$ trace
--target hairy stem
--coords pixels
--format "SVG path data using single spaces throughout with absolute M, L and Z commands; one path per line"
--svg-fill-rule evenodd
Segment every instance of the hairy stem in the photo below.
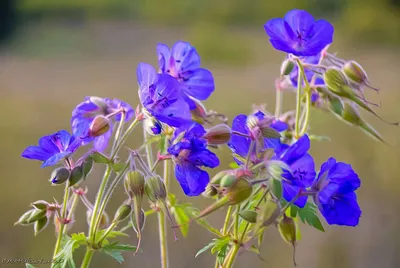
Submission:
M 120 139 L 119 138 L 119 142 L 117 142 L 112 151 L 114 152 L 111 155 L 110 159 L 114 159 L 114 158 L 122 146 L 123 145 L 130 134 L 140 121 L 139 120 L 137 116 L 127 129 Z
M 296 107 L 295 124 L 295 138 L 297 139 L 299 138 L 300 130 L 300 122 L 301 104 L 301 98 L 302 92 L 301 88 L 302 82 L 302 77 L 300 71 L 300 67 L 299 67 L 297 83 L 296 103 Z M 298 60 L 298 66 L 300 66 L 301 65 Z
M 86 252 L 83 259 L 81 266 L 81 268 L 88 268 L 92 258 L 94 251 L 93 249 L 88 246 L 87 247 Z
M 241 247 L 237 244 L 234 244 L 230 250 L 228 254 L 228 257 L 224 263 L 223 267 L 226 268 L 231 268 L 233 265 L 237 255 L 240 248 Z
M 161 261 L 161 265 L 163 268 L 167 268 L 169 265 L 168 255 L 167 234 L 166 215 L 164 215 L 164 213 L 160 211 L 158 214 L 158 219 L 159 239 L 160 245 Z M 164 161 L 164 172 L 163 176 L 164 178 L 164 182 L 168 193 L 169 187 L 169 181 L 170 165 L 170 161 L 166 160 L 168 161 Z
M 276 87 L 276 96 L 275 113 L 275 119 L 278 119 L 282 112 L 283 97 L 283 93 L 281 89 L 278 87 Z
M 67 203 L 69 196 L 69 183 L 68 181 L 65 185 L 64 193 L 62 210 L 61 214 L 61 218 L 59 220 L 60 224 L 60 228 L 58 233 L 57 240 L 55 246 L 53 256 L 53 260 L 55 257 L 58 253 L 59 252 L 62 239 L 64 232 L 65 225 L 64 221 L 67 215 Z

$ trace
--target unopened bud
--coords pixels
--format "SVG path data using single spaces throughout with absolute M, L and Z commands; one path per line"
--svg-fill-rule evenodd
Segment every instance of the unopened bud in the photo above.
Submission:
M 127 173 L 124 180 L 124 187 L 126 192 L 131 199 L 135 196 L 143 197 L 144 193 L 145 185 L 145 180 L 144 176 L 142 172 L 137 170 L 135 170 Z
M 30 217 L 27 220 L 28 223 L 31 223 L 41 219 L 46 216 L 46 212 L 48 211 L 44 210 L 40 210 L 37 209 L 33 210 L 31 214 L 30 213 Z
M 83 177 L 84 179 L 88 176 L 91 171 L 93 166 L 93 162 L 94 162 L 92 157 L 90 156 L 88 157 L 83 161 L 82 166 Z
M 68 179 L 70 175 L 70 171 L 64 167 L 60 167 L 56 169 L 52 172 L 50 179 L 50 182 L 53 184 L 61 184 L 68 180 Z
M 43 217 L 45 218 L 42 218 L 35 222 L 34 227 L 34 235 L 36 236 L 40 231 L 44 230 L 47 226 L 49 221 L 47 217 Z
M 279 222 L 278 227 L 280 233 L 284 241 L 292 245 L 295 245 L 297 240 L 296 238 L 296 234 L 297 228 L 295 221 L 294 222 L 293 218 L 289 217 L 284 214 L 282 220 Z
M 249 210 L 242 210 L 244 211 L 240 211 L 238 214 L 241 218 L 250 223 L 256 223 L 257 219 L 257 212 Z
M 281 206 L 280 202 L 278 202 L 272 199 L 269 195 L 266 201 L 259 209 L 259 211 L 257 221 L 260 226 L 261 227 L 265 227 L 275 223 L 281 213 Z
M 49 205 L 49 203 L 43 200 L 39 200 L 34 202 L 33 201 L 32 206 L 35 208 L 41 210 L 46 210 Z
M 110 128 L 110 119 L 102 115 L 99 115 L 95 117 L 91 124 L 89 128 L 89 136 L 92 137 L 97 137 L 102 135 L 107 132 Z
M 165 200 L 167 196 L 167 192 L 165 186 L 165 185 L 159 176 L 155 176 L 147 178 L 145 186 L 145 192 L 150 201 L 155 202 L 158 200 Z
M 286 76 L 284 75 L 289 75 L 293 70 L 294 66 L 294 62 L 293 61 L 289 59 L 286 59 L 282 62 L 280 71 L 281 75 Z
M 231 188 L 236 183 L 238 179 L 235 175 L 229 173 L 227 174 L 226 174 L 222 177 L 219 185 L 223 188 Z
M 131 210 L 131 205 L 129 205 L 125 203 L 120 206 L 116 212 L 114 217 L 113 222 L 118 222 L 122 221 L 127 218 L 130 214 L 132 209 Z
M 209 145 L 219 145 L 226 144 L 231 138 L 231 134 L 232 132 L 230 127 L 225 124 L 220 124 L 215 126 L 208 130 L 204 137 L 208 142 Z
M 354 125 L 360 126 L 363 122 L 362 118 L 361 118 L 360 114 L 355 105 L 351 103 L 346 101 L 345 103 L 344 101 L 344 108 L 342 114 L 342 118 L 347 121 Z
M 244 178 L 240 178 L 236 180 L 235 184 L 228 188 L 226 192 L 226 196 L 227 196 L 229 201 L 228 204 L 231 205 L 239 204 L 240 203 L 247 199 L 251 195 L 252 191 L 252 184 L 245 179 Z
M 82 166 L 78 165 L 80 166 L 76 166 L 72 169 L 71 174 L 69 180 L 69 185 L 70 187 L 76 184 L 82 179 L 83 175 L 83 171 Z
M 207 116 L 207 111 L 205 107 L 199 100 L 193 99 L 191 100 L 195 103 L 196 107 L 190 111 L 192 116 L 192 120 L 200 124 L 204 124 L 205 123 L 205 119 Z
M 158 120 L 153 117 L 149 117 L 144 120 L 144 127 L 147 133 L 154 136 L 154 135 L 158 135 L 161 134 L 162 130 L 162 124 Z
M 217 190 L 216 186 L 213 186 L 215 185 L 209 183 L 206 187 L 206 188 L 202 195 L 206 197 L 212 197 L 217 195 L 218 194 L 218 190 Z
M 222 178 L 228 174 L 229 174 L 229 171 L 221 171 L 219 172 L 215 175 L 214 176 L 210 181 L 210 184 L 214 184 L 219 185 L 221 181 Z
M 255 131 L 259 131 L 264 138 L 280 138 L 281 136 L 279 132 L 272 128 L 270 126 L 272 122 L 272 119 L 268 118 L 266 118 L 260 119 L 253 115 L 249 115 L 251 116 L 248 116 L 247 121 L 246 123 L 250 130 Z
M 342 68 L 344 73 L 352 82 L 360 84 L 364 84 L 368 79 L 366 72 L 363 69 L 361 65 L 354 61 L 349 61 L 344 64 L 343 68 Z
M 345 75 L 339 68 L 335 67 L 329 67 L 325 72 L 323 76 L 328 89 L 336 94 L 340 95 L 344 92 L 344 87 L 348 85 L 349 83 Z

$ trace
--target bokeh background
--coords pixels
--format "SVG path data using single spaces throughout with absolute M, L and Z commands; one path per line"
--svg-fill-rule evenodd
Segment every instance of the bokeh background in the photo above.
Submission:
M 287 0 L 283 1 L 201 0 L 84 0 L 1 0 L 0 5 L 0 35 L 1 39 L 0 66 L 0 175 L 1 202 L 0 239 L 0 258 L 51 258 L 55 238 L 52 225 L 35 238 L 30 227 L 12 226 L 32 201 L 42 199 L 51 201 L 53 197 L 61 201 L 63 187 L 51 187 L 47 181 L 52 168 L 41 169 L 38 162 L 21 159 L 20 154 L 26 146 L 36 143 L 39 137 L 63 128 L 68 129 L 72 109 L 88 95 L 120 98 L 134 105 L 138 103 L 135 70 L 140 61 L 156 64 L 155 46 L 159 41 L 171 45 L 177 40 L 186 40 L 194 45 L 202 57 L 202 64 L 214 73 L 217 89 L 205 105 L 232 117 L 236 114 L 250 112 L 252 104 L 266 103 L 270 109 L 274 108 L 274 81 L 284 54 L 273 50 L 263 29 L 263 24 L 272 17 L 280 17 L 292 8 L 305 8 L 317 17 L 329 19 L 336 26 L 335 41 L 331 48 L 332 52 L 337 51 L 342 58 L 358 60 L 367 71 L 373 84 L 381 88 L 381 93 L 367 92 L 368 99 L 381 104 L 378 113 L 389 120 L 400 120 L 400 0 Z M 313 142 L 312 153 L 318 165 L 331 155 L 352 165 L 363 181 L 358 193 L 363 214 L 358 228 L 343 228 L 325 225 L 326 234 L 302 225 L 303 237 L 297 248 L 297 261 L 300 267 L 347 268 L 400 267 L 400 221 L 399 206 L 400 182 L 400 129 L 383 123 L 370 115 L 365 115 L 386 138 L 388 145 L 376 142 L 358 130 L 346 125 L 327 113 L 315 110 L 312 117 L 312 133 L 331 136 L 331 142 Z M 194 254 L 214 237 L 193 223 L 188 238 L 175 242 L 169 236 L 170 262 L 172 267 L 213 267 L 214 257 L 207 253 L 194 260 Z M 236 267 L 292 267 L 291 248 L 282 241 L 275 229 L 269 229 L 261 251 L 264 262 L 252 253 L 244 253 L 238 259 Z M 159 267 L 159 253 L 155 216 L 148 218 L 144 236 L 143 252 L 135 257 L 127 253 L 125 263 L 121 265 L 105 256 L 95 255 L 92 267 Z M 86 183 L 90 189 L 89 198 L 94 199 L 95 190 L 99 184 L 102 168 L 98 167 Z M 210 200 L 184 197 L 175 181 L 172 188 L 181 201 L 194 203 L 204 208 Z M 77 212 L 73 231 L 86 231 L 85 210 L 81 207 Z M 113 214 L 115 209 L 124 199 L 123 189 L 119 189 L 108 208 L 109 214 Z M 284 108 L 294 108 L 294 95 L 285 93 Z M 216 226 L 222 226 L 223 211 L 208 218 Z M 128 141 L 132 147 L 139 144 L 141 135 L 138 131 Z M 226 149 L 219 152 L 225 164 L 231 161 Z M 84 252 L 78 250 L 76 259 L 78 266 Z M 134 233 L 126 240 L 136 244 Z M 8 267 L 24 267 L 21 263 Z

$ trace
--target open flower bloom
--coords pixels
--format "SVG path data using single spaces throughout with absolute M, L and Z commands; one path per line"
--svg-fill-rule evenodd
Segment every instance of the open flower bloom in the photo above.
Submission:
M 232 131 L 241 133 L 249 136 L 247 137 L 233 133 L 231 139 L 228 144 L 233 153 L 242 158 L 246 158 L 250 149 L 251 139 L 251 130 L 247 123 L 248 116 L 243 114 L 239 114 L 233 119 L 232 126 Z M 254 148 L 250 156 L 250 160 L 255 164 L 259 161 L 257 153 L 265 149 L 278 147 L 280 144 L 279 138 L 264 138 L 264 143 L 262 148 Z M 273 119 L 271 122 L 270 127 L 274 129 L 279 132 L 283 131 L 287 129 L 287 124 L 281 121 Z M 259 120 L 263 120 L 266 116 L 260 110 L 253 115 Z M 235 161 L 241 164 L 242 162 L 241 160 L 235 157 Z
M 141 103 L 148 112 L 158 120 L 168 125 L 175 127 L 179 127 L 190 124 L 191 120 L 191 116 L 188 104 L 185 102 L 180 85 L 172 76 L 165 74 L 157 74 L 155 70 L 151 65 L 144 63 L 139 63 L 137 70 L 137 77 L 139 88 L 139 95 Z
M 274 48 L 297 56 L 311 56 L 320 53 L 325 47 L 333 42 L 333 37 L 334 29 L 332 25 L 325 20 L 319 20 L 315 21 L 313 17 L 307 12 L 303 10 L 292 10 L 287 13 L 284 18 L 275 18 L 268 21 L 264 26 L 266 32 L 270 39 L 269 39 Z
M 358 225 L 361 214 L 361 210 L 357 202 L 357 197 L 354 191 L 360 187 L 360 180 L 358 176 L 352 169 L 351 165 L 342 162 L 338 162 L 333 158 L 329 158 L 326 162 L 322 164 L 321 169 L 311 188 L 318 193 L 314 197 L 314 201 L 318 207 L 321 213 L 330 225 L 334 224 L 339 225 L 354 226 Z
M 77 138 L 75 136 L 71 136 L 67 130 L 61 130 L 57 132 L 43 137 L 39 139 L 38 146 L 30 146 L 24 150 L 21 156 L 30 159 L 38 160 L 43 161 L 42 168 L 49 166 L 55 165 L 61 160 L 67 157 L 76 151 L 77 148 L 81 145 L 81 141 Z
M 173 156 L 176 163 L 175 175 L 185 194 L 189 196 L 198 196 L 204 191 L 209 181 L 209 177 L 208 173 L 199 167 L 203 167 L 216 168 L 219 164 L 219 159 L 214 153 L 207 149 L 207 143 L 203 136 L 206 132 L 202 126 L 194 122 L 186 131 L 181 140 L 171 146 L 167 151 Z
M 113 131 L 112 122 L 110 121 L 111 126 L 108 131 L 101 135 L 96 137 L 90 137 L 89 130 L 91 124 L 96 117 L 100 115 L 106 116 L 124 109 L 125 113 L 125 121 L 129 121 L 134 115 L 134 111 L 130 105 L 118 99 L 113 99 L 93 97 L 85 97 L 85 101 L 76 106 L 72 113 L 71 124 L 74 135 L 81 138 L 84 145 L 93 142 L 94 149 L 100 152 L 105 150 Z M 121 121 L 121 113 L 117 113 L 114 117 L 116 121 Z
M 193 98 L 199 100 L 206 100 L 214 90 L 214 79 L 212 73 L 208 70 L 200 67 L 200 57 L 195 48 L 186 42 L 178 41 L 173 46 L 171 51 L 168 46 L 164 44 L 158 44 L 157 48 L 158 60 L 158 64 L 161 72 L 171 75 L 180 82 L 185 99 L 190 106 L 190 109 L 195 109 L 197 105 L 190 99 Z
M 289 202 L 301 191 L 306 188 L 311 186 L 316 175 L 314 161 L 312 157 L 308 152 L 310 145 L 310 140 L 308 136 L 304 135 L 295 143 L 290 146 L 282 144 L 280 148 L 275 149 L 275 154 L 274 159 L 279 160 L 287 164 L 290 168 L 290 170 L 283 169 L 282 175 L 283 197 Z M 301 196 L 293 203 L 299 207 L 304 207 L 307 201 L 307 196 Z

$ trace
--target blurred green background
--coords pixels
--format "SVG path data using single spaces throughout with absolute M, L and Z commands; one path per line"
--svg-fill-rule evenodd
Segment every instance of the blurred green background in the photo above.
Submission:
M 236 114 L 250 112 L 252 104 L 267 103 L 270 109 L 274 108 L 274 81 L 284 54 L 273 50 L 263 29 L 263 24 L 272 17 L 280 17 L 293 8 L 305 8 L 317 17 L 327 18 L 336 26 L 335 41 L 330 50 L 347 59 L 356 59 L 365 67 L 373 83 L 382 89 L 379 94 L 368 92 L 366 97 L 382 104 L 378 111 L 383 117 L 392 120 L 400 119 L 400 49 L 400 0 L 288 0 L 284 1 L 184 0 L 167 1 L 163 0 L 2 0 L 0 4 L 0 37 L 2 41 L 0 57 L 0 112 L 1 182 L 0 258 L 51 258 L 55 238 L 52 225 L 35 238 L 30 227 L 12 226 L 32 201 L 42 199 L 51 201 L 54 197 L 61 202 L 63 187 L 51 187 L 47 180 L 52 169 L 39 169 L 40 163 L 20 158 L 20 154 L 26 146 L 36 143 L 39 137 L 63 128 L 68 129 L 72 109 L 88 95 L 120 98 L 135 106 L 138 102 L 135 70 L 140 61 L 156 64 L 155 46 L 159 41 L 171 45 L 177 40 L 186 40 L 195 45 L 203 59 L 202 65 L 214 72 L 217 90 L 206 103 L 207 107 L 225 113 L 231 118 Z M 357 228 L 345 228 L 326 226 L 326 233 L 319 232 L 302 225 L 303 238 L 297 246 L 297 263 L 302 267 L 363 267 L 400 267 L 400 217 L 398 211 L 399 196 L 400 148 L 399 129 L 385 124 L 373 117 L 365 115 L 382 133 L 389 145 L 379 144 L 359 131 L 340 122 L 332 115 L 316 110 L 312 117 L 312 133 L 331 136 L 332 142 L 313 142 L 312 153 L 318 165 L 330 156 L 352 164 L 362 180 L 362 186 L 358 194 L 363 213 L 360 224 Z M 213 267 L 214 259 L 208 252 L 194 260 L 194 254 L 214 237 L 193 223 L 188 238 L 174 242 L 171 235 L 169 242 L 171 267 Z M 236 267 L 292 267 L 291 248 L 284 243 L 274 228 L 267 232 L 262 250 L 263 261 L 252 253 L 244 253 L 239 257 Z M 123 267 L 159 267 L 158 237 L 155 217 L 150 217 L 145 228 L 143 252 L 135 257 L 127 253 Z M 89 188 L 89 198 L 93 201 L 103 168 L 98 167 L 86 183 Z M 96 253 L 92 267 L 121 267 L 118 263 Z M 173 188 L 181 201 L 194 203 L 204 208 L 210 200 L 184 197 L 174 181 Z M 72 231 L 86 231 L 85 210 L 80 206 Z M 109 214 L 125 199 L 122 187 L 114 195 L 108 210 Z M 294 108 L 294 95 L 285 93 L 284 108 Z M 222 225 L 223 211 L 209 217 L 210 221 L 217 226 Z M 140 132 L 134 132 L 128 143 L 133 147 L 140 143 Z M 228 151 L 224 149 L 219 153 L 225 164 L 230 162 Z M 136 244 L 134 232 L 125 240 Z M 79 251 L 76 258 L 79 265 L 83 252 Z M 20 263 L 6 267 L 24 267 Z

